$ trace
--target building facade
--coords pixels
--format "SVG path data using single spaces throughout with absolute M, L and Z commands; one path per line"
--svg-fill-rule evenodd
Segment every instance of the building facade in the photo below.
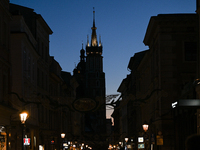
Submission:
M 11 89 L 11 80 L 10 76 L 11 76 L 10 47 L 10 28 L 9 28 L 11 20 L 11 16 L 9 12 L 9 1 L 7 0 L 0 0 L 0 111 L 1 109 L 0 118 L 0 147 L 6 149 L 10 148 L 8 143 L 11 141 L 9 134 L 10 134 L 10 125 L 11 121 L 10 118 L 13 113 L 16 113 L 17 109 L 16 111 L 10 104 L 10 100 L 11 98 L 8 93 L 10 93 Z
M 11 82 L 10 87 L 10 91 L 8 94 L 10 97 L 10 105 L 17 111 L 11 116 L 10 131 L 10 142 L 9 149 L 22 149 L 22 147 L 26 147 L 26 149 L 58 149 L 62 148 L 63 139 L 61 137 L 61 133 L 68 133 L 70 123 L 68 123 L 71 116 L 71 108 L 69 107 L 72 101 L 72 90 L 70 83 L 71 76 L 68 72 L 62 73 L 62 69 L 59 64 L 54 58 L 49 56 L 49 37 L 53 32 L 40 14 L 35 13 L 33 9 L 13 4 L 9 4 L 10 8 L 9 10 L 12 17 L 10 25 L 10 57 L 11 71 L 12 73 L 10 77 Z M 22 110 L 26 110 L 30 116 L 25 123 L 25 125 L 22 125 L 19 119 L 19 114 Z M 22 142 L 23 137 L 30 138 L 30 145 L 24 146 Z
M 150 148 L 162 150 L 173 149 L 184 149 L 184 142 L 186 137 L 191 134 L 196 132 L 196 110 L 184 109 L 172 109 L 172 103 L 182 99 L 195 99 L 196 95 L 194 91 L 194 87 L 192 85 L 196 76 L 197 56 L 198 34 L 198 16 L 195 14 L 161 14 L 156 16 L 151 17 L 144 39 L 144 44 L 148 46 L 150 50 L 137 53 L 130 60 L 128 67 L 130 70 L 130 74 L 123 81 L 118 90 L 118 91 L 122 93 L 122 100 L 120 109 L 122 109 L 121 113 L 134 114 L 129 118 L 121 115 L 121 122 L 126 122 L 125 127 L 123 123 L 120 129 L 126 133 L 129 139 L 133 139 L 136 149 L 139 144 L 137 138 L 141 136 L 145 139 L 143 144 L 144 144 L 148 150 Z M 142 126 L 146 121 L 149 126 L 148 132 L 143 131 Z M 133 122 L 133 129 L 129 131 L 129 126 Z M 185 125 L 187 129 L 180 128 L 181 124 Z M 127 108 L 131 105 L 131 108 Z

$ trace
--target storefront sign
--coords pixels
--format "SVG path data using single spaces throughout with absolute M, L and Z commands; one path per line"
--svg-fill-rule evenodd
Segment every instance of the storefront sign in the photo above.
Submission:
M 82 112 L 86 112 L 94 110 L 97 106 L 97 104 L 95 100 L 88 98 L 81 98 L 76 100 L 75 100 L 72 105 L 75 110 Z
M 144 138 L 142 137 L 138 137 L 138 141 L 139 143 L 144 142 Z
M 173 103 L 172 104 L 172 108 L 176 108 L 177 106 L 180 107 L 199 107 L 200 105 L 200 99 L 182 99 L 177 101 Z
M 158 135 L 156 136 L 157 140 L 157 145 L 163 145 L 163 136 L 162 135 Z
M 144 149 L 145 147 L 143 142 L 142 144 L 138 144 L 138 149 Z

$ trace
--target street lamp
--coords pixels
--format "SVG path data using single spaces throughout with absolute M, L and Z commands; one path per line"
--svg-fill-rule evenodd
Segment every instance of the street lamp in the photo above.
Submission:
M 119 145 L 121 149 L 122 143 L 123 142 L 119 142 Z
M 143 128 L 144 132 L 145 131 L 144 135 L 145 143 L 145 149 L 148 149 L 149 145 L 149 136 L 147 132 L 149 126 L 147 122 L 145 121 L 143 125 L 142 124 Z
M 26 111 L 22 111 L 20 114 L 20 119 L 22 124 L 25 124 L 25 120 L 26 121 L 28 117 L 28 113 Z
M 21 122 L 23 126 L 22 129 L 22 150 L 24 150 L 24 145 L 25 147 L 24 143 L 25 129 L 25 123 L 28 117 L 28 113 L 25 111 L 23 111 L 19 114 Z
M 61 133 L 61 138 L 65 138 L 65 133 Z
M 64 139 L 65 138 L 65 133 L 61 133 L 61 138 Z M 63 147 L 64 140 L 63 139 L 62 141 L 62 149 Z
M 142 126 L 144 131 L 146 132 L 147 131 L 149 126 L 147 122 L 145 121 L 143 125 Z
M 127 149 L 127 146 L 128 138 L 125 138 L 125 143 L 126 141 L 125 146 L 125 150 Z

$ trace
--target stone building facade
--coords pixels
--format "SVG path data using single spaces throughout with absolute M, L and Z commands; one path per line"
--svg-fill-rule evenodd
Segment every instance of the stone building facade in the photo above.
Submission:
M 53 32 L 40 14 L 35 13 L 33 9 L 9 3 L 7 0 L 1 0 L 0 3 L 0 110 L 1 114 L 0 125 L 0 147 L 6 150 L 19 150 L 23 147 L 27 149 L 58 149 L 62 148 L 62 143 L 64 139 L 61 139 L 61 132 L 72 136 L 74 131 L 71 130 L 74 125 L 71 120 L 73 113 L 71 105 L 75 95 L 74 85 L 76 81 L 71 81 L 71 74 L 67 72 L 63 72 L 61 67 L 57 61 L 52 57 L 49 56 L 49 37 Z M 22 124 L 18 115 L 24 110 L 28 111 L 29 116 L 24 125 Z M 23 145 L 23 137 L 30 138 L 30 145 L 24 146 Z
M 146 148 L 160 149 L 164 150 L 171 149 L 183 149 L 184 147 L 183 143 L 185 138 L 189 135 L 196 132 L 196 128 L 190 128 L 193 123 L 195 127 L 195 110 L 190 110 L 186 109 L 182 110 L 172 109 L 172 103 L 182 99 L 195 99 L 196 97 L 193 86 L 190 87 L 196 77 L 197 57 L 196 59 L 198 40 L 198 18 L 197 14 L 159 14 L 159 15 L 151 17 L 144 39 L 144 44 L 148 46 L 149 50 L 136 53 L 130 60 L 128 67 L 131 72 L 123 81 L 118 90 L 118 91 L 122 93 L 122 99 L 120 103 L 121 107 L 121 113 L 133 114 L 128 119 L 128 115 L 124 118 L 128 124 L 121 124 L 122 129 L 127 129 L 124 134 L 134 141 L 131 145 L 135 145 L 135 149 L 137 149 L 138 143 L 137 137 L 141 136 L 145 136 L 145 144 Z M 145 122 L 149 123 L 149 130 L 147 133 L 143 131 L 142 126 Z M 187 127 L 184 131 L 179 127 L 183 123 Z M 133 122 L 133 129 L 128 130 L 129 126 Z M 121 122 L 125 122 L 122 115 Z M 128 108 L 129 104 L 133 107 Z M 126 110 L 122 108 L 126 106 Z M 177 117 L 180 120 L 176 121 Z M 189 90 L 184 90 L 189 88 Z
M 0 0 L 0 111 L 1 109 L 0 118 L 0 147 L 7 149 L 9 147 L 10 137 L 8 136 L 10 132 L 10 125 L 11 121 L 10 118 L 12 114 L 17 112 L 10 104 L 10 98 L 11 98 L 8 94 L 11 90 L 11 78 L 10 80 L 11 72 L 10 53 L 10 28 L 9 28 L 11 20 L 11 16 L 9 12 L 9 1 L 7 0 Z

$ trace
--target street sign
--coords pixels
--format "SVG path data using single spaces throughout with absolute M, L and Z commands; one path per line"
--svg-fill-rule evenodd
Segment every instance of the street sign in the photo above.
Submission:
M 24 138 L 24 145 L 30 145 L 30 138 Z

